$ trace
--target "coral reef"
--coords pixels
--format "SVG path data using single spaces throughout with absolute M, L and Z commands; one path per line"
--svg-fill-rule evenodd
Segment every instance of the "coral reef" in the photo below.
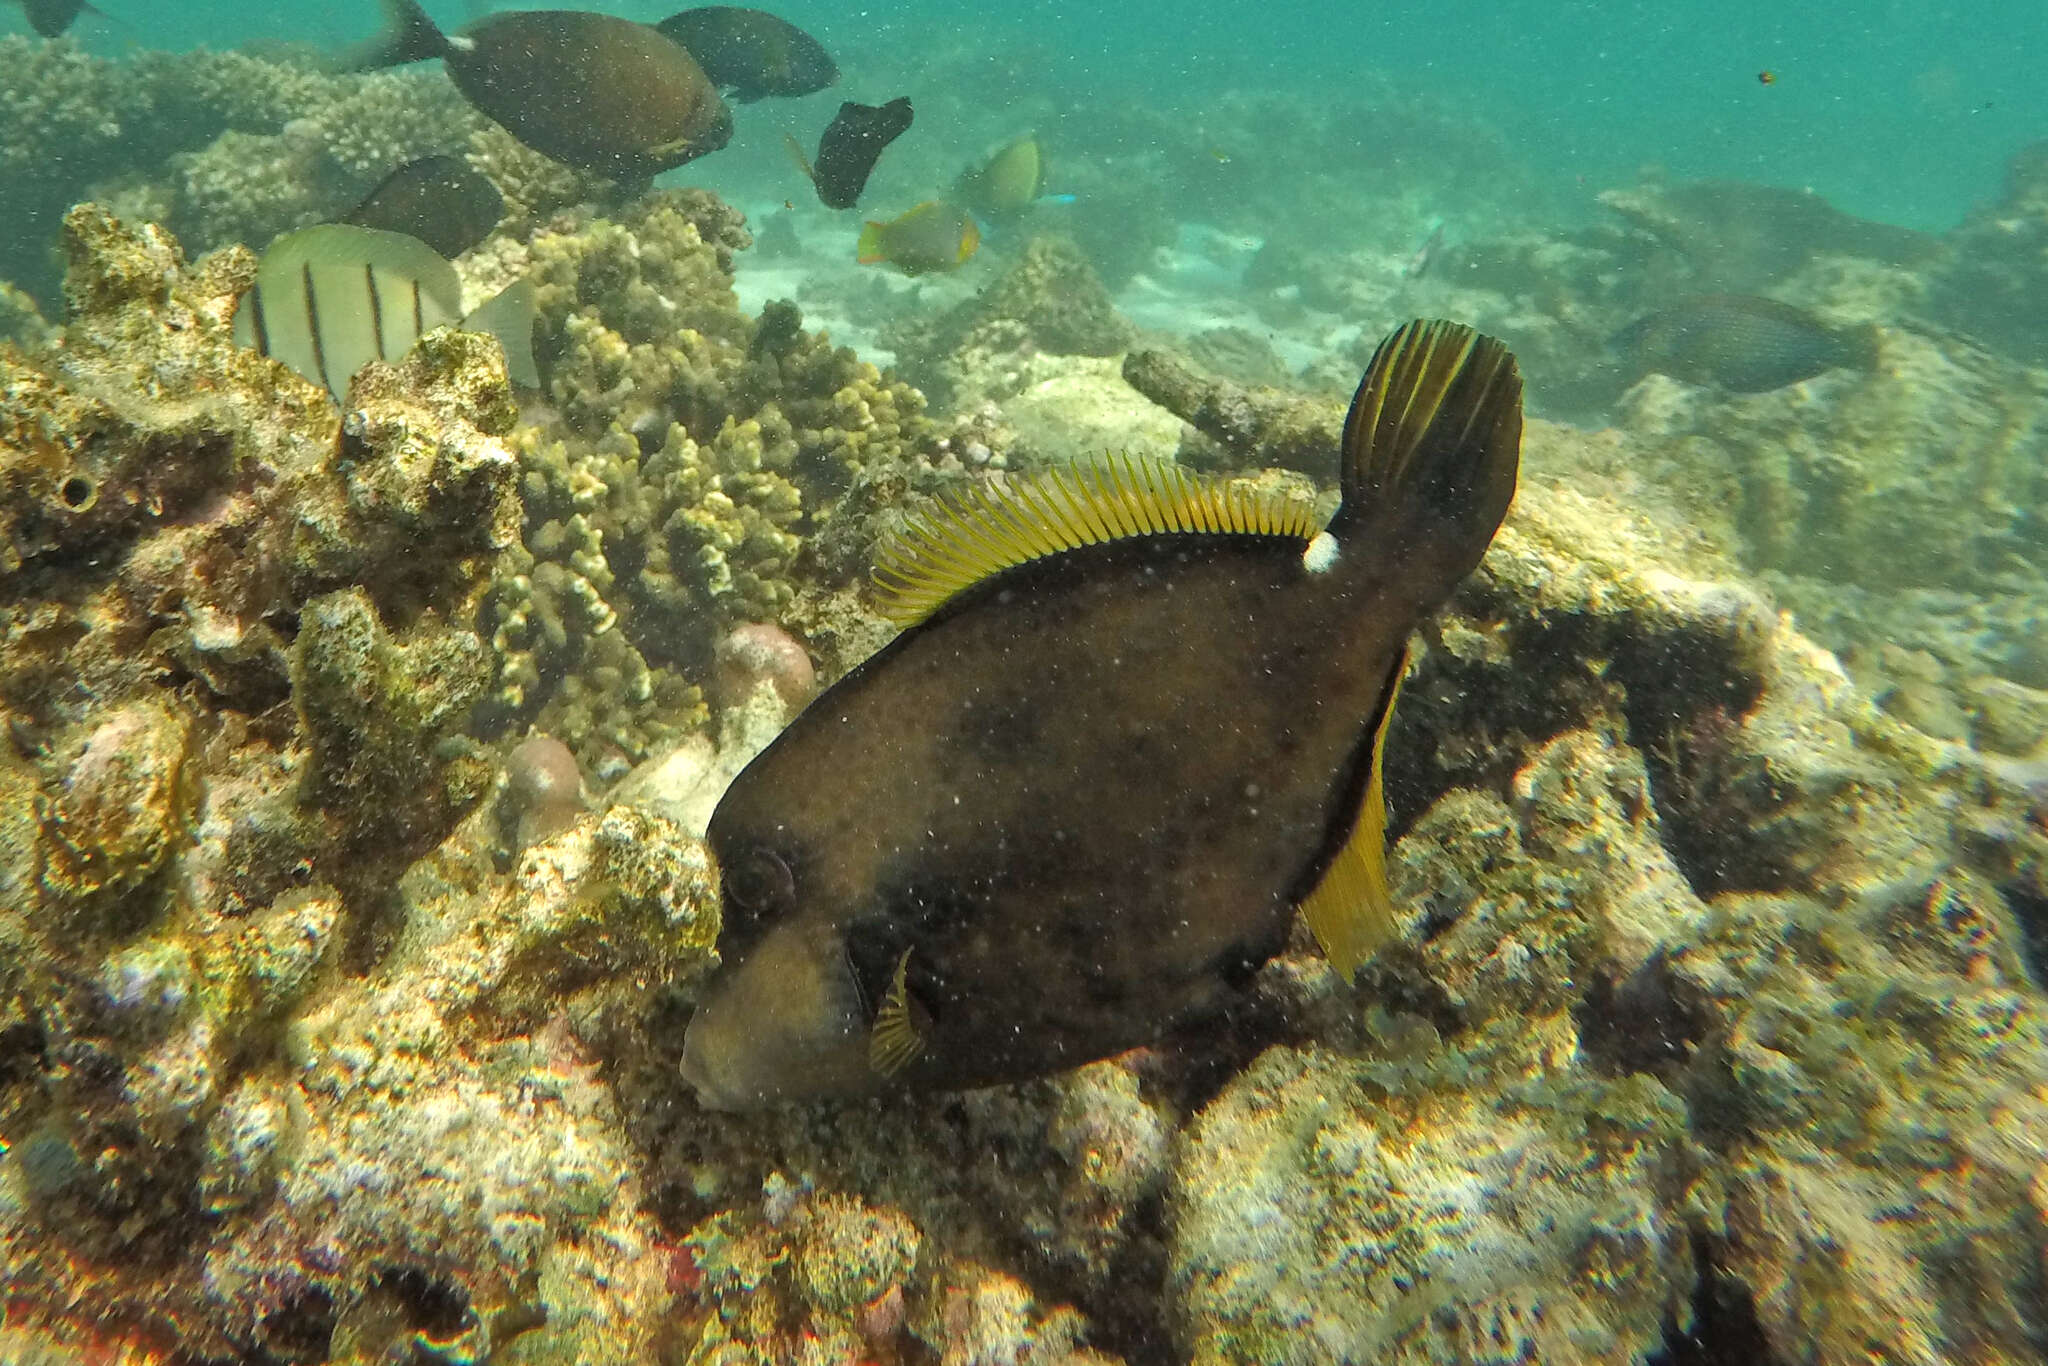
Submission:
M 638 1360 L 658 1310 L 621 1307 L 667 1302 L 650 1262 L 613 1267 L 655 1233 L 625 1197 L 626 1157 L 568 1026 L 547 1023 L 629 1010 L 651 980 L 686 982 L 709 967 L 716 881 L 699 846 L 657 817 L 619 811 L 567 822 L 513 858 L 484 805 L 497 765 L 462 729 L 491 676 L 480 640 L 462 625 L 520 526 L 511 393 L 495 342 L 453 330 L 431 333 L 404 361 L 359 375 L 347 416 L 295 374 L 231 344 L 227 321 L 254 259 L 237 247 L 190 266 L 163 230 L 128 227 L 88 204 L 66 216 L 70 316 L 60 350 L 5 357 L 0 486 L 6 763 L 0 1016 L 0 1286 L 13 1332 L 51 1331 L 50 1349 L 162 1342 L 193 1354 L 373 1361 L 400 1344 L 477 1353 L 524 1331 L 541 1360 Z
M 611 778 L 703 723 L 703 692 L 714 684 L 718 641 L 741 623 L 782 623 L 793 611 L 797 560 L 806 539 L 828 528 L 837 503 L 862 472 L 925 459 L 942 439 L 916 391 L 804 329 L 794 305 L 772 304 L 758 321 L 740 313 L 731 290 L 731 258 L 749 240 L 736 214 L 703 192 L 668 192 L 645 199 L 620 218 L 560 222 L 535 234 L 523 258 L 540 285 L 540 350 L 550 357 L 551 418 L 519 433 L 525 515 L 524 544 L 500 566 L 481 617 L 501 666 L 486 728 L 532 723 L 571 746 L 592 770 Z
M 1816 193 L 1737 181 L 1664 182 L 1653 178 L 1635 186 L 1600 192 L 1600 202 L 1620 217 L 1631 231 L 1673 259 L 1657 273 L 1682 279 L 1689 292 L 1755 293 L 1782 282 L 1823 254 L 1853 256 L 1895 266 L 1923 266 L 1942 255 L 1941 243 L 1930 235 L 1845 214 Z
M 2040 798 L 2013 768 L 1934 742 L 1883 713 L 1733 574 L 1707 534 L 1679 535 L 1572 489 L 1581 442 L 1538 422 L 1530 430 L 1530 479 L 1485 566 L 1431 631 L 1390 740 L 1388 778 L 1395 811 L 1415 813 L 1396 855 L 1396 899 L 1412 917 L 1407 946 L 1373 963 L 1355 996 L 1312 957 L 1265 973 L 1279 1046 L 1229 1082 L 1194 1124 L 1174 1174 L 1171 1314 L 1178 1340 L 1196 1362 L 1297 1360 L 1638 1359 L 1685 1331 L 1692 1349 L 1776 1360 L 1833 1359 L 1883 1347 L 1931 1363 L 1966 1343 L 1995 1360 L 2025 1360 L 2033 1351 L 2024 1287 L 2047 1231 L 2020 1148 L 2048 1119 L 2026 1076 L 2043 1066 L 2048 1024 L 2030 945 L 2039 908 Z M 1971 1242 L 1970 1295 L 1945 1291 L 1953 1236 Z M 1941 1214 L 1898 1229 L 1885 1212 L 1926 1200 Z M 1845 1263 L 1820 1246 L 1871 1248 Z
M 1016 391 L 1019 365 L 1035 355 L 1110 357 L 1124 352 L 1135 338 L 1136 329 L 1120 314 L 1086 256 L 1068 238 L 1037 235 L 992 284 L 934 319 L 907 319 L 887 336 L 906 373 L 941 402 L 967 403 Z
M 1347 985 L 1302 941 L 1264 968 L 1242 1010 L 1153 1047 L 1016 1087 L 745 1116 L 700 1111 L 676 1075 L 683 1024 L 716 954 L 718 877 L 697 837 L 722 786 L 810 694 L 888 639 L 859 594 L 873 544 L 917 497 L 1120 439 L 1216 468 L 1328 503 L 1347 358 L 1294 380 L 1253 332 L 1198 337 L 1202 368 L 1155 349 L 1109 373 L 1130 336 L 1072 251 L 1044 243 L 953 321 L 984 405 L 941 425 L 914 390 L 808 330 L 793 301 L 744 315 L 731 286 L 745 225 L 702 192 L 564 212 L 598 192 L 463 117 L 448 129 L 507 186 L 511 220 L 462 264 L 472 291 L 533 277 L 546 390 L 520 407 L 490 340 L 448 330 L 357 378 L 346 403 L 228 342 L 227 320 L 254 258 L 236 246 L 189 264 L 172 233 L 81 207 L 68 215 L 62 344 L 0 354 L 0 1353 L 29 1360 L 926 1362 L 980 1366 L 1257 1362 L 2038 1360 L 2048 1071 L 2048 659 L 2043 659 L 2039 378 L 1955 338 L 1901 325 L 1927 245 L 1822 215 L 1808 199 L 1639 188 L 1595 231 L 1463 246 L 1420 283 L 1361 255 L 1287 282 L 1308 248 L 1274 236 L 1266 308 L 1340 300 L 1368 319 L 1428 301 L 1514 329 L 1604 406 L 1594 341 L 1648 296 L 1617 262 L 1652 262 L 1657 288 L 1736 280 L 1844 316 L 1886 318 L 1882 366 L 1742 399 L 1648 380 L 1598 433 L 1530 423 L 1524 493 L 1483 567 L 1420 637 L 1387 754 L 1401 938 Z M 112 183 L 150 98 L 205 142 L 135 141 L 172 179 L 125 190 L 205 234 L 244 235 L 315 204 L 204 198 L 198 184 L 303 155 L 322 196 L 438 121 L 431 79 L 340 77 L 243 57 L 107 64 L 50 43 L 0 100 L 25 137 L 76 139 Z M 1340 121 L 1226 96 L 1216 128 L 1176 127 L 1149 154 L 1236 231 L 1243 186 L 1286 181 L 1299 204 L 1330 192 L 1302 167 L 1356 148 Z M 1104 218 L 1157 191 L 1077 169 L 1076 233 L 1127 273 L 1157 244 Z M 1269 166 L 1209 151 L 1235 125 L 1304 146 Z M 1734 213 L 1766 235 L 1739 278 L 1707 229 Z M 1449 116 L 1423 109 L 1375 134 L 1389 158 L 1440 135 Z M 23 168 L 25 205 L 75 195 L 74 170 Z
M 610 184 L 526 149 L 473 110 L 439 71 L 329 74 L 318 54 L 179 53 L 143 52 L 117 60 L 89 56 L 71 41 L 47 42 L 11 36 L 0 40 L 0 59 L 10 78 L 0 97 L 0 171 L 9 186 L 8 231 L 0 240 L 0 274 L 49 304 L 56 299 L 59 263 L 45 255 L 63 212 L 76 201 L 94 198 L 127 217 L 161 222 L 195 253 L 237 241 L 260 250 L 277 232 L 340 216 L 389 171 L 423 154 L 460 151 L 505 194 L 507 228 L 522 232 L 560 208 L 604 196 Z

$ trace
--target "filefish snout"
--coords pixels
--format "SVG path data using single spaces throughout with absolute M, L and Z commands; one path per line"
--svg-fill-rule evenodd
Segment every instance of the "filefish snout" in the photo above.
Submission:
M 727 1111 L 753 1110 L 780 1101 L 832 1095 L 851 1096 L 876 1089 L 878 1080 L 869 1065 L 868 1028 L 839 934 L 824 934 L 794 921 L 771 929 L 742 962 L 729 965 L 717 991 L 699 1003 L 686 1032 L 680 1072 L 706 1108 Z

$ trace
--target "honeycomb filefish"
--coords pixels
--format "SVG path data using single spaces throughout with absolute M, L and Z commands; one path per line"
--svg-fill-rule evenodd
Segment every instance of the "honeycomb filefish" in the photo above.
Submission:
M 1413 322 L 1382 343 L 1357 393 L 1343 436 L 1342 505 L 1320 530 L 1305 506 L 1120 458 L 979 492 L 916 520 L 876 571 L 886 605 L 910 625 L 893 642 L 820 696 L 733 782 L 708 826 L 723 881 L 722 962 L 687 1028 L 681 1071 L 706 1106 L 731 1109 L 904 1087 L 973 1088 L 1076 1066 L 1149 1041 L 1238 999 L 1302 912 L 1336 967 L 1348 974 L 1396 932 L 1384 875 L 1380 751 L 1414 629 L 1480 560 L 1514 495 L 1521 433 L 1521 381 L 1511 353 L 1456 323 Z

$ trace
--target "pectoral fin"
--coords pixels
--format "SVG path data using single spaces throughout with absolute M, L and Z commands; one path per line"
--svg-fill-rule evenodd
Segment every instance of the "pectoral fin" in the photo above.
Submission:
M 907 975 L 912 949 L 905 949 L 899 958 L 887 993 L 877 1012 L 870 1034 L 869 1061 L 873 1071 L 884 1077 L 893 1077 L 902 1071 L 923 1049 L 930 1020 L 910 997 L 907 985 Z

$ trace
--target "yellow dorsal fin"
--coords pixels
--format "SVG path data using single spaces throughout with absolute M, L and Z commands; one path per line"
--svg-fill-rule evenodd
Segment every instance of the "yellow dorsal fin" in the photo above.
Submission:
M 920 621 L 961 590 L 1002 570 L 1086 545 L 1142 535 L 1188 533 L 1287 536 L 1306 541 L 1318 531 L 1313 508 L 1305 502 L 1222 481 L 1197 478 L 1173 465 L 1118 454 L 1007 482 L 1006 486 L 981 485 L 910 518 L 900 535 L 883 552 L 874 571 L 881 611 L 905 625 Z
M 924 1037 L 907 992 L 907 970 L 912 950 L 905 949 L 896 966 L 889 989 L 877 1013 L 871 1030 L 869 1052 L 870 1067 L 881 1077 L 894 1077 L 923 1050 Z
M 1359 966 L 1399 933 L 1385 870 L 1386 810 L 1382 774 L 1385 738 L 1406 666 L 1405 650 L 1396 665 L 1372 735 L 1368 782 L 1349 834 L 1314 888 L 1301 904 L 1301 910 L 1331 964 L 1349 981 Z

